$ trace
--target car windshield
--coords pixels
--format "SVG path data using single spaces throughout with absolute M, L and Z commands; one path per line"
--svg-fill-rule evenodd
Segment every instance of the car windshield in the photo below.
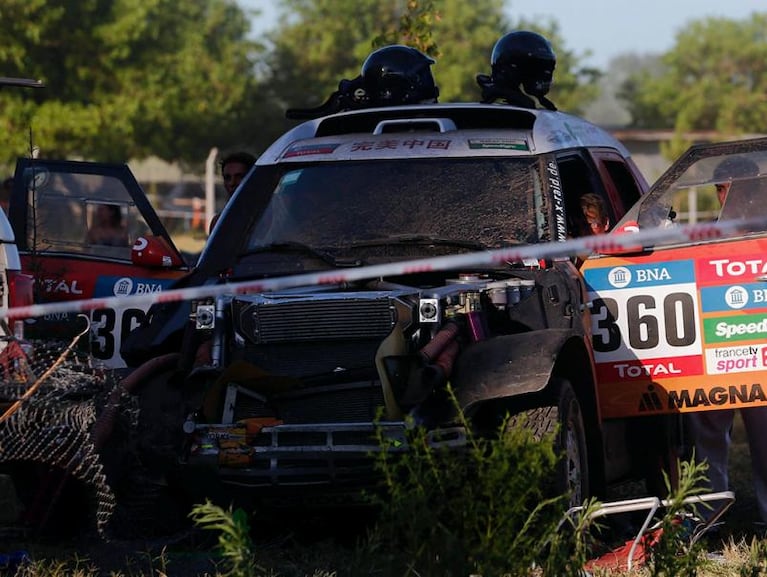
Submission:
M 249 233 L 246 251 L 251 253 L 286 244 L 299 245 L 337 254 L 352 252 L 355 257 L 364 258 L 366 253 L 376 254 L 383 246 L 415 244 L 439 245 L 447 251 L 502 247 L 514 244 L 538 242 L 545 234 L 545 216 L 547 208 L 544 204 L 535 159 L 507 159 L 493 158 L 451 159 L 406 159 L 318 164 L 291 168 L 281 178 L 263 215 Z
M 625 215 L 617 228 L 633 221 L 643 229 L 676 225 L 763 217 L 767 215 L 767 151 L 742 146 L 737 148 L 721 150 L 713 146 L 710 150 L 702 147 L 694 154 L 684 158 L 659 180 L 650 192 Z

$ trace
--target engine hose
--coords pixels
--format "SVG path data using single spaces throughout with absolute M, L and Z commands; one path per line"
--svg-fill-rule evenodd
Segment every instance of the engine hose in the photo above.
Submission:
M 426 364 L 430 364 L 432 360 L 439 356 L 446 346 L 457 337 L 459 329 L 458 324 L 454 322 L 448 322 L 437 332 L 430 342 L 425 345 L 419 352 Z
M 435 388 L 444 385 L 450 377 L 455 359 L 459 351 L 459 346 L 457 342 L 453 340 L 447 344 L 443 350 L 433 362 L 423 367 L 422 376 L 423 383 L 431 388 Z
M 119 382 L 111 392 L 105 405 L 104 409 L 92 427 L 91 437 L 95 448 L 99 452 L 106 443 L 113 431 L 116 420 L 121 397 L 124 392 L 135 394 L 141 384 L 154 374 L 177 365 L 180 357 L 180 353 L 172 352 L 150 359 L 138 367 Z

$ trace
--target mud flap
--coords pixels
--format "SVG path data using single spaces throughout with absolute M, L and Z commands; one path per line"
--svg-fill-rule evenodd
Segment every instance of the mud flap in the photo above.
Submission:
M 495 399 L 507 398 L 543 390 L 549 381 L 559 353 L 570 338 L 583 338 L 573 331 L 565 329 L 547 329 L 543 330 L 500 336 L 473 344 L 464 351 L 457 359 L 451 380 L 460 406 L 467 410 L 476 404 Z

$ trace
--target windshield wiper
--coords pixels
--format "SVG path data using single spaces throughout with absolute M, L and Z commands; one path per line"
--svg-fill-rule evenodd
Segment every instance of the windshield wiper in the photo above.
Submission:
M 338 258 L 328 252 L 321 250 L 299 242 L 291 241 L 285 241 L 251 248 L 240 255 L 240 257 L 262 253 L 273 252 L 277 253 L 284 252 L 301 252 L 313 256 L 334 267 L 352 267 L 361 266 L 361 261 Z
M 380 238 L 367 240 L 361 240 L 350 243 L 348 247 L 367 247 L 414 244 L 417 245 L 427 245 L 429 244 L 447 246 L 452 246 L 480 251 L 489 250 L 489 247 L 480 242 L 460 239 L 454 239 L 422 234 L 402 234 L 400 235 L 392 235 Z

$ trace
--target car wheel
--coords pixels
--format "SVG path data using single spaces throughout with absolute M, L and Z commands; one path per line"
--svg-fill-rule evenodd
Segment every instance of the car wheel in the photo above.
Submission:
M 134 538 L 138 535 L 153 536 L 169 535 L 187 527 L 189 523 L 187 517 L 189 505 L 182 494 L 168 484 L 168 479 L 179 456 L 183 439 L 182 426 L 185 413 L 182 389 L 169 383 L 175 371 L 161 366 L 157 371 L 147 375 L 146 380 L 138 384 L 133 392 L 137 396 L 138 416 L 133 434 L 132 452 L 128 457 L 130 466 L 124 476 L 114 483 L 116 506 L 110 525 L 112 536 L 122 539 Z
M 570 506 L 580 506 L 590 495 L 589 485 L 588 454 L 583 417 L 579 401 L 569 381 L 559 378 L 549 384 L 553 397 L 551 403 L 523 411 L 511 416 L 508 423 L 509 428 L 522 425 L 533 432 L 535 438 L 541 439 L 546 435 L 554 434 L 554 449 L 560 458 L 556 468 L 556 476 L 552 484 L 552 490 L 559 494 L 568 494 Z

